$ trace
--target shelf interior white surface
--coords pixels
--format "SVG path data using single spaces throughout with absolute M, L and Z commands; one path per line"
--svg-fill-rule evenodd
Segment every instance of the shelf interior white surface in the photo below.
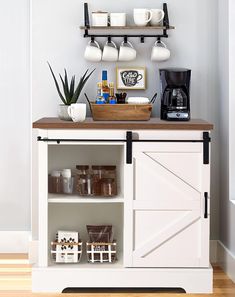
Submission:
M 67 203 L 72 202 L 89 202 L 93 202 L 97 199 L 101 199 L 95 202 L 105 202 L 104 199 L 108 201 L 109 200 L 114 202 L 115 199 L 123 199 L 123 186 L 124 182 L 123 178 L 124 154 L 124 145 L 101 145 L 97 146 L 92 144 L 88 145 L 49 145 L 48 152 L 48 171 L 49 175 L 53 170 L 60 170 L 70 168 L 75 175 L 76 173 L 76 165 L 115 165 L 117 173 L 117 183 L 118 193 L 120 193 L 117 198 L 95 198 L 91 200 L 82 197 L 76 196 L 57 195 L 57 197 L 54 195 L 49 195 L 49 203 L 62 203 L 66 202 Z M 115 200 L 117 202 L 119 200 Z M 121 200 L 118 202 L 122 202 Z
M 49 194 L 48 197 L 48 202 L 51 203 L 124 203 L 124 196 L 121 194 L 114 197 L 109 198 L 105 197 L 97 197 L 91 198 L 87 197 L 83 197 L 76 195 L 64 196 L 66 195 Z
M 75 231 L 79 232 L 80 238 L 83 243 L 82 263 L 86 264 L 87 259 L 86 254 L 86 243 L 89 239 L 86 226 L 89 225 L 113 225 L 114 237 L 117 243 L 117 258 L 121 261 L 120 255 L 122 254 L 123 248 L 123 217 L 124 205 L 121 203 L 90 203 L 64 204 L 50 203 L 48 207 L 48 225 L 48 258 L 51 259 L 50 247 L 50 243 L 55 240 L 56 234 L 59 230 L 64 231 Z

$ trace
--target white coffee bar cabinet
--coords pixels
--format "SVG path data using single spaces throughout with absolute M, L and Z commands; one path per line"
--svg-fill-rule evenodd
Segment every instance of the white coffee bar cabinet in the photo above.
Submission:
M 38 132 L 38 208 L 39 214 L 38 263 L 33 267 L 32 278 L 32 291 L 37 292 L 61 292 L 67 288 L 182 288 L 188 293 L 211 293 L 213 271 L 209 261 L 210 192 L 210 135 L 213 125 L 203 120 L 192 120 L 188 122 L 167 122 L 153 118 L 147 122 L 95 122 L 89 118 L 83 123 L 64 122 L 56 118 L 43 118 L 32 125 Z M 101 165 L 116 165 L 118 176 L 118 196 L 114 198 L 84 198 L 77 196 L 54 195 L 48 194 L 48 173 L 59 168 L 74 168 L 78 164 Z M 113 224 L 117 244 L 117 262 L 93 264 L 87 262 L 85 243 L 87 239 L 86 224 Z M 81 263 L 75 264 L 56 264 L 51 259 L 50 244 L 55 238 L 56 231 L 61 230 L 78 230 L 84 243 Z

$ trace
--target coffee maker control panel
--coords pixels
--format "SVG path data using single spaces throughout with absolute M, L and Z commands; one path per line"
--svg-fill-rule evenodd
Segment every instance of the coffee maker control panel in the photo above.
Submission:
M 167 120 L 189 120 L 190 118 L 190 114 L 187 112 L 168 112 L 167 115 Z

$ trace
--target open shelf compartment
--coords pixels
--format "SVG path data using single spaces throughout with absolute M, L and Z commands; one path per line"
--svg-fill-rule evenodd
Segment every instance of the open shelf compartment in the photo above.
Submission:
M 51 203 L 98 203 L 98 202 L 103 203 L 124 202 L 124 182 L 123 178 L 124 162 L 124 144 L 119 144 L 107 145 L 103 144 L 99 145 L 87 144 L 76 144 L 70 145 L 62 144 L 58 145 L 53 144 L 48 146 L 48 174 L 55 170 L 61 171 L 64 169 L 68 168 L 72 169 L 73 173 L 76 174 L 76 165 L 89 165 L 90 167 L 93 165 L 98 165 L 102 166 L 107 165 L 112 165 L 116 166 L 116 172 L 117 194 L 116 196 L 105 197 L 99 196 L 80 196 L 75 193 L 71 195 L 61 194 L 48 194 L 48 202 Z

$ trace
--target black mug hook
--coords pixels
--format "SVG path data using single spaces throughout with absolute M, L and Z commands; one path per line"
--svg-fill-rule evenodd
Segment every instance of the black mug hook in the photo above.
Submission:
M 95 37 L 93 36 L 91 36 L 91 42 L 94 43 L 95 39 Z
M 127 43 L 128 39 L 127 36 L 124 36 L 124 43 Z
M 111 43 L 111 36 L 108 36 L 108 43 Z

